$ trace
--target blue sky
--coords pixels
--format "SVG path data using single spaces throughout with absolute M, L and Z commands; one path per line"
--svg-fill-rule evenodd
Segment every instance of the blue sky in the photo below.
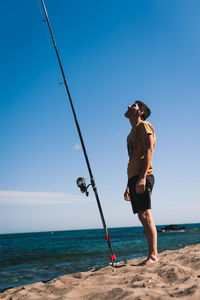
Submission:
M 135 100 L 140 99 L 149 105 L 153 115 L 148 119 L 155 127 L 157 139 L 153 163 L 156 180 L 152 200 L 152 211 L 156 224 L 199 222 L 200 207 L 198 186 L 199 182 L 199 132 L 200 90 L 199 86 L 200 70 L 200 21 L 199 17 L 200 5 L 199 1 L 176 0 L 172 1 L 141 1 L 130 0 L 100 1 L 88 0 L 82 1 L 46 0 L 46 5 L 72 98 L 79 120 L 104 213 L 108 227 L 133 226 L 139 225 L 137 217 L 132 214 L 130 204 L 122 199 L 127 180 L 126 170 L 128 159 L 126 144 L 126 137 L 130 130 L 130 125 L 124 116 L 127 106 Z M 85 176 L 90 181 L 64 85 L 58 84 L 63 81 L 46 22 L 41 22 L 44 18 L 40 1 L 2 1 L 0 12 L 1 44 L 0 51 L 1 78 L 0 101 L 0 136 L 1 140 L 0 157 L 0 233 L 91 228 L 101 228 L 102 224 L 92 190 L 88 198 L 81 194 L 76 186 L 76 177 Z

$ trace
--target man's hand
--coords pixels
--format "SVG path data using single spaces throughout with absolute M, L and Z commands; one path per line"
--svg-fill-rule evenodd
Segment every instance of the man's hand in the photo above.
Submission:
M 139 179 L 136 185 L 136 193 L 140 194 L 144 193 L 146 185 L 146 178 L 139 178 Z
M 129 191 L 129 187 L 127 187 L 124 194 L 124 200 L 129 201 L 131 201 Z

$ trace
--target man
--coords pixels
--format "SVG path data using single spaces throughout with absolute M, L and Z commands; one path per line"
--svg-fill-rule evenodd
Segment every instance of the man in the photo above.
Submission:
M 156 262 L 158 261 L 157 242 L 157 232 L 151 213 L 151 193 L 153 188 L 154 182 L 152 163 L 151 164 L 156 139 L 154 129 L 152 125 L 149 122 L 145 121 L 151 113 L 147 105 L 140 101 L 136 101 L 133 105 L 129 106 L 125 116 L 129 121 L 132 127 L 131 131 L 127 138 L 127 144 L 129 157 L 128 170 L 128 184 L 124 194 L 124 199 L 131 202 L 134 214 L 138 213 L 138 217 L 143 226 L 148 244 L 149 252 L 147 259 L 140 265 L 145 265 Z

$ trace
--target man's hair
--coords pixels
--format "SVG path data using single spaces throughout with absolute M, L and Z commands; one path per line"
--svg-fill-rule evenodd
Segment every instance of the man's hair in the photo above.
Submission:
M 151 114 L 151 112 L 148 106 L 142 102 L 137 100 L 137 101 L 134 102 L 137 103 L 141 112 L 142 110 L 143 112 L 142 117 L 141 115 L 142 120 L 146 120 Z

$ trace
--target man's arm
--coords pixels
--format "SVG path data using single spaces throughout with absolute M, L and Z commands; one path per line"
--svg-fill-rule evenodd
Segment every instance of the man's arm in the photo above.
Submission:
M 139 175 L 140 175 L 139 179 L 136 185 L 136 192 L 140 194 L 144 192 L 145 191 L 146 183 L 146 177 L 148 170 L 149 170 L 153 155 L 154 150 L 153 145 L 153 137 L 151 134 L 147 134 L 143 136 L 143 140 L 144 150 L 145 153 L 144 158 L 142 161 L 142 167 L 141 171 Z

